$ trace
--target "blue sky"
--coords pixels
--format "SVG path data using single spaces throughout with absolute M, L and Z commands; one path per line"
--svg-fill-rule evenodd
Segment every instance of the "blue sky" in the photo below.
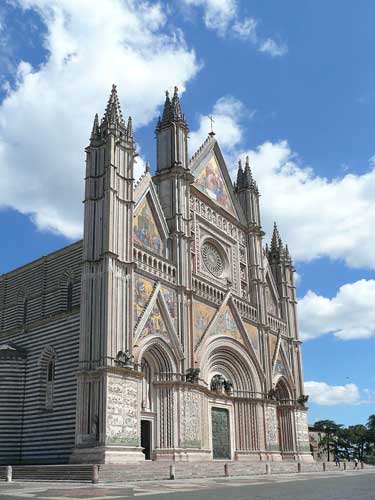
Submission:
M 238 159 L 248 154 L 261 192 L 263 223 L 269 240 L 273 220 L 277 221 L 283 239 L 289 244 L 297 268 L 301 331 L 306 340 L 303 347 L 306 387 L 311 396 L 310 421 L 329 417 L 345 424 L 363 422 L 375 411 L 375 376 L 373 372 L 375 297 L 373 230 L 375 222 L 375 148 L 373 120 L 375 105 L 374 26 L 375 4 L 370 0 L 355 3 L 336 0 L 290 1 L 182 0 L 178 2 L 141 2 L 109 0 L 104 4 L 98 0 L 14 0 L 0 4 L 0 175 L 0 221 L 4 237 L 1 247 L 0 272 L 5 272 L 81 237 L 84 154 L 94 114 L 103 112 L 111 84 L 117 83 L 124 113 L 133 115 L 140 155 L 137 172 L 142 172 L 146 158 L 155 166 L 154 124 L 164 99 L 164 91 L 177 84 L 181 90 L 183 107 L 191 130 L 191 152 L 203 141 L 209 129 L 208 115 L 214 115 L 217 136 L 232 174 Z

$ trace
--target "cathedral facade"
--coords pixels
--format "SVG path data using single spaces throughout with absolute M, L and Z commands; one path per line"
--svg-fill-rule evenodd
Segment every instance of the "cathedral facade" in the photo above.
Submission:
M 253 178 L 248 160 L 239 164 L 236 184 L 232 182 L 213 131 L 190 160 L 188 156 L 188 126 L 181 109 L 177 88 L 171 98 L 167 93 L 164 109 L 156 127 L 157 158 L 153 177 L 148 164 L 142 177 L 135 183 L 133 174 L 136 152 L 131 119 L 124 121 L 114 86 L 103 119 L 96 115 L 86 155 L 84 235 L 82 240 L 0 277 L 0 463 L 121 463 L 146 460 L 310 460 L 306 400 L 304 393 L 293 263 L 275 225 L 270 245 L 263 246 L 258 186 Z

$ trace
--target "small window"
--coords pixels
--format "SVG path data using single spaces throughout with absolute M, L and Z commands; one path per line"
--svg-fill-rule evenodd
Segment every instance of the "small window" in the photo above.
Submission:
M 45 409 L 48 410 L 52 410 L 53 408 L 54 383 L 55 373 L 55 364 L 54 360 L 50 360 L 47 365 L 46 383 L 45 394 Z
M 25 298 L 23 304 L 23 315 L 22 322 L 23 320 L 23 325 L 26 325 L 27 321 L 28 305 L 28 300 L 29 299 Z
M 67 287 L 67 310 L 70 311 L 72 310 L 73 306 L 73 283 L 71 282 L 70 281 Z

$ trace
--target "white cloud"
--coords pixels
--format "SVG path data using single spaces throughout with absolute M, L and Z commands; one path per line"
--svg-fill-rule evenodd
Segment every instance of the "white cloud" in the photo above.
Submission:
M 305 340 L 315 338 L 325 334 L 332 333 L 337 337 L 344 340 L 368 338 L 375 334 L 375 280 L 361 280 L 354 283 L 342 285 L 334 298 L 328 298 L 318 295 L 312 291 L 308 291 L 306 295 L 299 301 L 298 312 L 299 310 L 301 336 Z
M 257 32 L 258 21 L 253 17 L 243 17 L 240 12 L 239 6 L 237 0 L 182 0 L 182 4 L 190 8 L 199 7 L 203 10 L 203 17 L 206 27 L 211 30 L 216 31 L 219 36 L 223 37 L 227 35 L 231 35 L 244 41 L 248 41 L 254 44 L 259 52 L 266 53 L 273 57 L 282 56 L 286 54 L 288 50 L 285 43 L 278 43 L 270 37 L 263 39 Z
M 129 0 L 14 0 L 21 8 L 37 11 L 47 28 L 43 44 L 48 51 L 48 60 L 38 68 L 34 68 L 26 61 L 19 64 L 15 89 L 11 90 L 0 106 L 0 206 L 7 206 L 32 216 L 39 228 L 57 231 L 69 237 L 75 238 L 81 235 L 84 164 L 83 148 L 87 144 L 95 112 L 103 113 L 112 83 L 117 83 L 125 115 L 132 115 L 135 128 L 146 124 L 156 117 L 158 107 L 164 99 L 164 90 L 177 84 L 182 90 L 199 69 L 194 52 L 186 47 L 181 33 L 167 34 L 167 20 L 159 4 Z
M 213 30 L 217 31 L 222 35 L 225 33 L 229 25 L 237 15 L 237 4 L 236 0 L 182 0 L 187 6 L 202 7 L 204 10 L 204 21 L 207 28 Z
M 206 138 L 211 129 L 210 116 L 213 118 L 213 129 L 222 150 L 229 156 L 234 152 L 241 142 L 243 134 L 242 128 L 240 123 L 244 116 L 246 111 L 242 102 L 231 96 L 223 96 L 216 102 L 210 115 L 205 115 L 200 115 L 199 120 L 199 129 L 190 133 L 189 150 L 191 155 L 196 151 Z M 254 115 L 254 112 L 249 115 L 250 116 Z
M 267 38 L 266 40 L 262 42 L 259 48 L 259 51 L 267 53 L 273 57 L 279 57 L 285 55 L 288 51 L 287 45 L 284 43 L 278 43 L 274 40 L 270 38 Z
M 242 21 L 237 20 L 233 25 L 232 29 L 236 36 L 241 39 L 246 40 L 250 40 L 256 43 L 258 39 L 257 31 L 257 27 L 258 23 L 256 19 L 251 17 L 247 17 Z
M 375 168 L 370 168 L 368 172 L 361 175 L 348 174 L 331 180 L 315 175 L 312 168 L 301 165 L 299 158 L 290 148 L 286 140 L 277 143 L 265 142 L 255 150 L 244 153 L 249 155 L 253 170 L 261 192 L 262 222 L 268 234 L 271 234 L 273 221 L 276 217 L 283 238 L 288 244 L 294 258 L 300 261 L 308 261 L 320 257 L 344 260 L 350 267 L 364 267 L 375 268 L 375 254 L 373 236 L 370 228 L 375 227 Z
M 361 175 L 347 174 L 331 180 L 315 175 L 312 168 L 303 165 L 297 154 L 291 150 L 287 141 L 281 141 L 277 143 L 265 142 L 255 150 L 241 151 L 241 144 L 244 134 L 243 121 L 251 119 L 255 112 L 249 112 L 240 101 L 230 96 L 220 98 L 213 108 L 214 129 L 230 170 L 231 175 L 234 180 L 237 174 L 237 158 L 249 155 L 253 172 L 261 193 L 261 208 L 262 224 L 265 229 L 269 239 L 272 233 L 273 222 L 276 218 L 283 240 L 287 243 L 294 259 L 298 261 L 309 261 L 321 257 L 344 261 L 350 267 L 362 267 L 375 268 L 375 252 L 372 232 L 368 229 L 375 226 L 375 167 L 369 167 L 369 171 Z M 192 132 L 190 144 L 191 154 L 195 151 L 205 139 L 210 129 L 209 115 L 200 117 L 198 130 Z
M 339 386 L 332 386 L 324 382 L 308 381 L 304 383 L 306 393 L 310 396 L 309 400 L 317 404 L 326 406 L 341 405 L 354 405 L 360 403 L 360 392 L 357 386 L 352 383 Z

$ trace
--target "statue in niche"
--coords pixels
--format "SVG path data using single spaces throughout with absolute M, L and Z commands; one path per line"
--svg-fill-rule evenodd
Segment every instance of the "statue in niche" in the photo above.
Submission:
M 275 389 L 271 388 L 268 393 L 268 399 L 275 400 L 277 399 L 277 393 Z
M 309 396 L 307 395 L 302 395 L 298 398 L 297 402 L 303 407 L 306 407 L 306 403 L 308 402 Z
M 115 360 L 116 364 L 122 367 L 127 368 L 134 368 L 134 357 L 127 349 L 125 352 L 121 351 L 118 352 Z
M 218 374 L 213 377 L 211 381 L 210 389 L 215 392 L 231 394 L 233 390 L 233 386 L 232 382 L 227 380 L 220 374 Z
M 197 384 L 199 381 L 200 368 L 190 368 L 186 370 L 186 372 L 185 376 L 186 382 Z

